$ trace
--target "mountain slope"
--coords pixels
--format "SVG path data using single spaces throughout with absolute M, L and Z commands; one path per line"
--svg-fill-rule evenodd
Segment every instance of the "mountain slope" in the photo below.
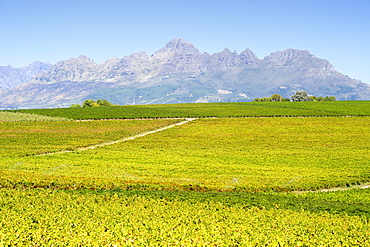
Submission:
M 114 103 L 121 104 L 142 104 L 192 102 L 249 101 L 256 97 L 263 97 L 278 93 L 289 98 L 295 91 L 303 90 L 313 95 L 324 96 L 334 95 L 339 99 L 370 99 L 370 85 L 352 79 L 336 71 L 332 65 L 326 60 L 318 58 L 306 51 L 291 49 L 275 52 L 263 59 L 258 59 L 249 48 L 239 54 L 226 49 L 216 54 L 201 53 L 192 43 L 179 39 L 174 39 L 152 55 L 140 52 L 125 57 L 121 59 L 112 58 L 102 63 L 98 64 L 86 56 L 61 61 L 51 67 L 51 69 L 36 76 L 29 82 L 1 93 L 0 107 L 29 107 L 66 106 L 90 98 L 104 98 Z
M 11 66 L 0 66 L 0 88 L 5 89 L 11 88 L 27 82 L 31 80 L 34 76 L 50 69 L 52 65 L 48 63 L 38 62 L 40 61 L 36 61 L 32 63 L 18 68 L 14 68 Z

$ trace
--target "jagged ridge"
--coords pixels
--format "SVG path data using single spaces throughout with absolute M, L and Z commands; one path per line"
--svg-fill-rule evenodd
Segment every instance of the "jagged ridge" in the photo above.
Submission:
M 50 69 L 52 65 L 51 64 L 38 61 L 29 64 L 18 68 L 14 68 L 11 66 L 0 66 L 0 88 L 5 89 L 6 89 L 17 86 L 23 83 L 25 83 L 31 80 L 34 76 Z
M 359 82 L 337 72 L 331 64 L 326 60 L 318 58 L 306 51 L 291 49 L 275 52 L 261 60 L 257 58 L 253 52 L 247 49 L 239 54 L 226 49 L 216 54 L 201 53 L 192 43 L 179 39 L 174 39 L 152 55 L 140 52 L 125 57 L 121 59 L 112 58 L 100 64 L 96 64 L 93 60 L 85 56 L 58 62 L 47 71 L 37 75 L 29 82 L 2 93 L 2 101 L 0 106 L 21 105 L 45 106 L 46 103 L 53 105 L 75 103 L 90 97 L 96 97 L 105 98 L 112 102 L 120 104 L 133 104 L 197 102 L 234 101 L 247 101 L 257 97 L 268 96 L 273 93 L 280 93 L 286 98 L 298 90 L 304 90 L 315 95 L 333 95 L 340 99 L 370 99 L 370 86 L 364 83 Z

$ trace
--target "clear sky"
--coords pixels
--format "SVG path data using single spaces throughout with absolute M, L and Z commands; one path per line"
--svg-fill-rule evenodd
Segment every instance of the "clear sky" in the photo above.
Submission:
M 273 52 L 292 48 L 310 51 L 315 56 L 329 60 L 339 72 L 370 84 L 370 0 L 161 0 L 0 0 L 0 66 L 7 65 L 18 67 L 37 60 L 52 63 L 85 54 L 99 63 L 114 56 L 120 58 L 142 50 L 150 54 L 161 48 L 172 38 L 182 38 L 192 43 L 202 52 L 215 53 L 227 48 L 241 52 L 248 47 L 261 59 Z

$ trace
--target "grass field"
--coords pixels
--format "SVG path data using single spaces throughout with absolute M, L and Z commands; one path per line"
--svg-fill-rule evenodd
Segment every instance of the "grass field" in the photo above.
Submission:
M 131 140 L 87 150 L 76 150 L 80 148 L 119 139 L 184 121 L 180 119 L 78 121 L 0 122 L 0 245 L 57 245 L 77 246 L 81 245 L 108 246 L 370 246 L 370 189 L 349 189 L 356 185 L 370 182 L 370 129 L 367 102 L 331 102 L 321 107 L 313 104 L 318 102 L 293 106 L 300 111 L 306 112 L 305 117 L 284 118 L 278 117 L 260 118 L 262 111 L 256 111 L 248 118 L 241 118 L 236 111 L 246 104 L 230 104 L 230 116 L 226 115 L 228 104 L 205 105 L 204 111 L 212 111 L 227 118 L 201 118 L 182 125 Z M 139 112 L 131 118 L 158 117 L 168 117 L 171 106 L 153 106 L 157 113 Z M 186 115 L 193 116 L 201 111 L 199 104 L 190 104 L 188 109 L 182 105 L 172 105 L 172 112 L 188 111 Z M 283 109 L 292 112 L 290 103 L 286 104 L 251 104 L 251 109 Z M 338 186 L 351 190 L 314 193 L 304 191 Z M 331 112 L 330 117 L 307 117 L 311 112 Z M 92 108 L 86 111 L 99 117 L 104 108 Z M 351 115 L 359 117 L 340 117 L 335 115 Z M 55 153 L 62 150 L 73 151 L 68 153 Z M 39 156 L 35 154 L 50 153 L 51 155 Z M 121 111 L 116 118 L 124 118 Z M 53 117 L 66 117 L 59 113 Z M 112 108 L 106 108 L 108 116 Z

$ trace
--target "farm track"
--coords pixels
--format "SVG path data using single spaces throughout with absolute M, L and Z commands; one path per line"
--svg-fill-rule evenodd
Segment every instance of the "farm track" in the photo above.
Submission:
M 292 191 L 292 193 L 296 194 L 313 193 L 323 193 L 330 192 L 343 191 L 355 189 L 365 189 L 370 188 L 370 183 L 368 182 L 365 183 L 357 185 L 354 185 L 346 187 L 336 187 L 324 189 L 315 190 L 301 191 Z
M 232 116 L 228 117 L 218 116 L 212 116 L 192 117 L 158 117 L 138 118 L 117 118 L 97 119 L 76 119 L 71 121 L 82 121 L 80 122 L 87 121 L 101 121 L 120 120 L 124 121 L 133 120 L 150 120 L 163 119 L 167 120 L 178 119 L 210 119 L 231 118 L 321 118 L 325 117 L 329 118 L 334 117 L 341 117 L 345 118 L 352 117 L 368 117 L 366 116 L 346 115 L 329 115 L 315 116 L 317 115 L 309 116 L 311 115 L 306 116 L 302 115 L 302 116 L 288 116 L 282 115 L 284 116 Z
M 57 152 L 53 152 L 40 154 L 34 155 L 37 156 L 43 156 L 59 154 L 75 152 L 76 151 L 81 151 L 94 149 L 98 147 L 101 147 L 115 144 L 131 140 L 151 134 L 152 134 L 171 128 L 182 125 L 197 119 L 198 118 L 186 118 L 186 120 L 179 123 L 174 124 L 156 129 L 157 130 L 148 131 L 129 137 L 124 138 L 119 140 L 102 143 L 90 146 L 77 148 L 73 150 L 66 150 Z

